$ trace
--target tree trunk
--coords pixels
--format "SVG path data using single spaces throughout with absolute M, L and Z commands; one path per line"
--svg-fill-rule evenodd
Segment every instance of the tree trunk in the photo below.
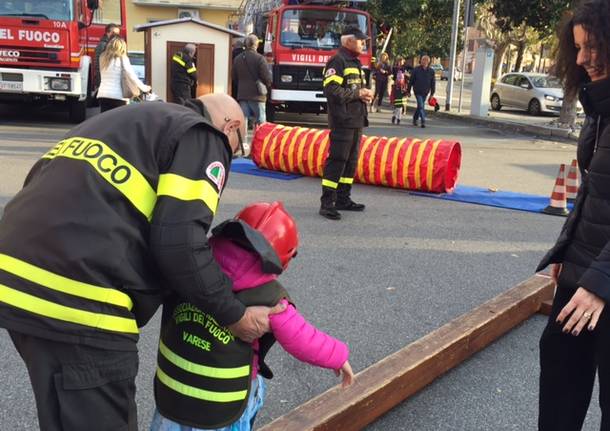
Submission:
M 576 119 L 576 108 L 578 99 L 577 96 L 574 96 L 570 98 L 564 98 L 562 106 L 560 113 L 559 122 L 559 126 L 565 128 L 570 128 L 574 126 Z
M 501 73 L 502 61 L 507 48 L 508 48 L 508 43 L 502 43 L 498 44 L 494 50 L 494 55 L 493 66 L 492 79 L 495 80 Z
M 515 72 L 520 72 L 524 55 L 525 47 L 525 41 L 519 41 L 517 44 L 517 56 L 515 66 Z

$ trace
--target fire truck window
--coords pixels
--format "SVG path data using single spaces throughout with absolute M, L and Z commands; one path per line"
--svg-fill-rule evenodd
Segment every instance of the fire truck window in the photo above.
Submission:
M 37 17 L 45 19 L 60 20 L 71 20 L 73 15 L 72 2 L 68 0 L 10 0 L 6 1 L 0 1 L 0 15 L 5 16 L 24 16 Z
M 368 34 L 368 24 L 366 14 L 332 10 L 298 9 L 291 9 L 283 12 L 280 30 L 280 43 L 286 47 L 301 48 L 312 48 L 326 50 L 332 50 L 339 47 L 341 34 L 346 26 L 354 26 L 359 28 L 363 33 Z
M 119 0 L 105 0 L 102 2 L 100 2 L 100 8 L 95 11 L 93 21 L 94 24 L 107 24 L 111 23 L 120 24 L 122 23 L 121 10 L 120 6 L 122 2 Z

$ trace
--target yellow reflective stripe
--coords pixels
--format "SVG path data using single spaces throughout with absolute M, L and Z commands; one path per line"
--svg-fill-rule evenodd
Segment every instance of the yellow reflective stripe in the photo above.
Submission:
M 432 190 L 433 175 L 435 160 L 437 149 L 441 141 L 442 140 L 438 140 L 434 142 L 433 146 L 428 158 L 427 175 L 427 182 L 428 190 Z
M 200 200 L 215 214 L 219 199 L 219 195 L 211 184 L 204 180 L 194 180 L 171 173 L 159 175 L 159 181 L 157 191 L 157 196 L 169 196 L 183 201 Z
M 266 150 L 269 143 L 269 141 L 273 134 L 277 131 L 281 131 L 284 127 L 283 125 L 276 125 L 269 133 L 264 139 L 263 142 L 261 152 L 261 167 L 268 169 L 270 168 L 270 163 L 269 161 L 269 165 L 266 160 L 266 155 L 267 153 L 272 154 Z M 271 157 L 270 155 L 269 158 Z
M 134 319 L 91 312 L 60 305 L 52 302 L 8 287 L 4 285 L 0 284 L 0 301 L 12 306 L 38 315 L 85 326 L 117 332 L 138 334 L 138 327 Z
M 0 269 L 36 284 L 43 286 L 50 289 L 71 295 L 100 302 L 123 307 L 130 310 L 134 307 L 131 298 L 123 292 L 110 288 L 101 287 L 67 278 L 10 256 L 4 254 L 0 254 Z
M 336 189 L 338 188 L 338 183 L 336 182 L 330 181 L 332 180 L 323 179 L 322 182 L 322 186 L 331 188 Z
M 180 65 L 184 67 L 186 66 L 186 64 L 179 56 L 175 55 L 171 59 Z
M 231 368 L 220 368 L 205 366 L 191 362 L 185 359 L 168 349 L 162 341 L 160 341 L 159 348 L 160 353 L 170 362 L 180 368 L 193 374 L 211 378 L 224 379 L 233 379 L 246 377 L 250 375 L 250 365 Z
M 180 382 L 170 377 L 159 368 L 157 368 L 156 374 L 160 381 L 171 389 L 179 393 L 189 397 L 213 402 L 225 403 L 245 400 L 247 396 L 247 390 L 230 392 L 217 392 L 200 389 Z
M 195 66 L 192 67 L 188 69 L 187 70 L 186 72 L 190 74 L 191 73 L 195 72 L 197 70 Z
M 382 185 L 387 186 L 387 181 L 386 174 L 388 169 L 387 168 L 387 161 L 390 147 L 392 142 L 398 140 L 398 138 L 394 137 L 389 139 L 388 139 L 382 153 L 381 164 L 380 163 L 381 173 L 381 177 L 380 175 Z
M 73 137 L 60 142 L 41 158 L 52 159 L 59 157 L 63 157 L 87 162 L 110 184 L 120 192 L 150 221 L 157 197 L 155 192 L 146 179 L 136 168 L 101 141 L 79 137 Z
M 357 68 L 353 68 L 349 67 L 351 68 L 345 68 L 343 72 L 343 75 L 344 77 L 348 75 L 353 74 L 360 75 L 360 70 Z
M 354 180 L 354 178 L 341 177 L 339 180 L 339 183 L 342 184 L 353 184 Z
M 335 75 L 328 77 L 324 80 L 323 85 L 323 86 L 327 86 L 328 85 L 332 82 L 336 82 L 337 84 L 342 85 L 344 80 L 343 78 Z
M 418 191 L 421 186 L 421 162 L 425 149 L 429 142 L 429 138 L 420 144 L 416 158 L 415 171 L 414 175 L 415 177 L 415 187 Z

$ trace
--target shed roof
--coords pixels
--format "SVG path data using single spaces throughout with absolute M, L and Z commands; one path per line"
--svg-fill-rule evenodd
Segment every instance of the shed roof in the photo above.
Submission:
M 245 34 L 236 31 L 205 21 L 196 18 L 190 17 L 186 17 L 171 20 L 157 21 L 145 24 L 138 25 L 134 27 L 135 31 L 144 31 L 150 28 L 185 23 L 190 22 L 232 35 L 238 37 L 245 37 Z

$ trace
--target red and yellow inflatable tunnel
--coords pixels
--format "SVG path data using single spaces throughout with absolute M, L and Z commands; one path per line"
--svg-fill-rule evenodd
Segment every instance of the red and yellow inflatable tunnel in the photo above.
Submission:
M 461 163 L 461 147 L 459 142 L 436 139 L 392 138 L 363 135 L 355 180 L 363 184 L 380 185 L 397 188 L 433 192 L 437 193 L 453 191 L 457 182 Z M 294 127 L 266 123 L 257 128 L 252 142 L 251 155 L 256 165 L 261 168 L 292 173 L 298 173 L 309 176 L 321 176 L 329 148 L 329 130 Z

